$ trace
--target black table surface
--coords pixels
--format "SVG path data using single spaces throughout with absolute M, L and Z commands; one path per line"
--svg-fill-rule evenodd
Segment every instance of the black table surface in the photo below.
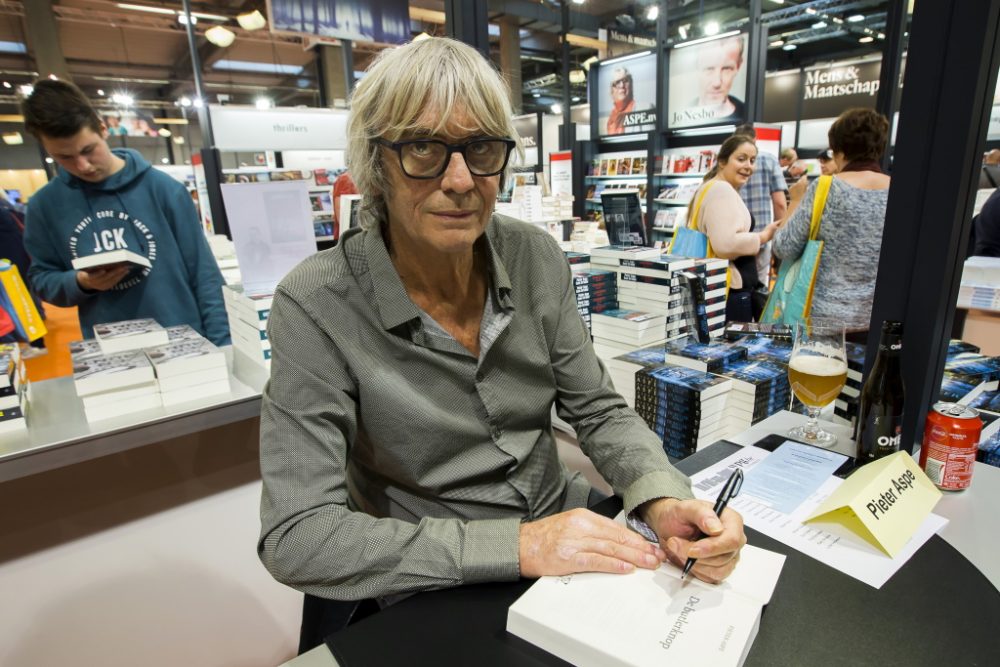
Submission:
M 750 528 L 745 531 L 751 544 L 787 555 L 772 601 L 765 607 L 758 633 L 745 664 L 749 666 L 924 665 L 1000 665 L 1000 593 L 969 561 L 936 534 L 880 589 L 873 588 Z M 530 579 L 517 582 L 473 585 L 419 594 L 353 625 L 326 641 L 341 667 L 414 665 L 539 666 L 567 665 L 563 661 L 505 631 L 507 608 L 533 583 Z M 686 474 L 692 474 L 730 455 L 737 446 L 719 442 L 677 464 Z M 621 509 L 620 499 L 610 498 L 598 508 L 611 517 Z

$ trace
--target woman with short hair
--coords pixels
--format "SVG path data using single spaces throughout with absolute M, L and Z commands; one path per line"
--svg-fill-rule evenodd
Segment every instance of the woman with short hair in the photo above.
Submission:
M 860 338 L 869 327 L 890 182 L 890 177 L 882 173 L 880 161 L 888 143 L 889 123 L 885 116 L 867 107 L 844 111 L 829 129 L 828 140 L 838 172 L 833 178 L 821 219 L 818 237 L 824 244 L 816 279 L 810 316 L 843 322 L 847 331 Z M 784 261 L 794 261 L 802 254 L 808 241 L 816 187 L 803 178 L 790 188 L 790 207 L 774 239 L 773 253 Z

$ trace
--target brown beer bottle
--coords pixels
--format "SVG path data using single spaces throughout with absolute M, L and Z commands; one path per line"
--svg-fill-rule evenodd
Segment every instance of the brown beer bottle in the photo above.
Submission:
M 890 455 L 900 450 L 904 397 L 904 385 L 901 372 L 900 359 L 902 348 L 902 322 L 884 320 L 876 359 L 861 391 L 858 419 L 855 433 L 857 445 L 857 461 L 859 465 Z

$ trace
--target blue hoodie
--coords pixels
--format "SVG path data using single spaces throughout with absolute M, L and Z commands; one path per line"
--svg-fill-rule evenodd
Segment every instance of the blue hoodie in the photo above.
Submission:
M 88 183 L 59 168 L 58 176 L 29 199 L 24 242 L 33 262 L 29 274 L 36 292 L 45 301 L 61 307 L 77 306 L 83 335 L 92 338 L 94 324 L 148 317 L 165 326 L 188 324 L 217 345 L 231 342 L 221 289 L 223 281 L 200 224 L 196 209 L 185 188 L 168 175 L 155 169 L 136 150 L 116 148 L 113 152 L 127 163 L 123 168 L 100 183 Z M 127 249 L 149 258 L 152 268 L 138 267 L 111 289 L 103 292 L 86 292 L 78 285 L 72 259 L 115 249 Z

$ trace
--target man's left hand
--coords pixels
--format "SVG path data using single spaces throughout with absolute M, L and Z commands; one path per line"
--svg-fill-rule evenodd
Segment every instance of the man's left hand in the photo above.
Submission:
M 736 512 L 727 508 L 722 514 L 721 519 L 713 512 L 711 503 L 699 500 L 679 500 L 672 497 L 650 501 L 640 508 L 640 513 L 646 522 L 660 538 L 660 544 L 670 561 L 681 568 L 689 557 L 695 557 L 697 561 L 691 571 L 697 578 L 710 583 L 719 583 L 733 572 L 739 558 L 739 551 L 747 542 L 743 529 L 743 518 Z

